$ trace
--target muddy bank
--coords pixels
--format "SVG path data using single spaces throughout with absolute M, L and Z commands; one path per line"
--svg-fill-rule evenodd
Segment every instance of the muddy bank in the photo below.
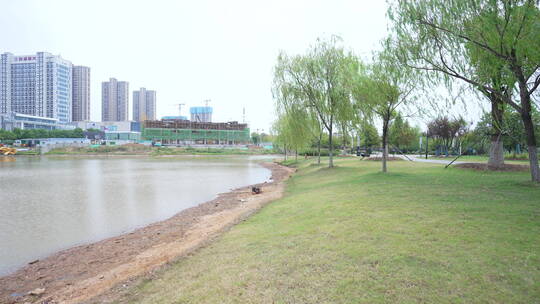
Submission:
M 174 260 L 196 249 L 234 224 L 261 208 L 265 204 L 282 196 L 284 186 L 283 182 L 294 170 L 272 163 L 261 164 L 272 171 L 272 182 L 256 185 L 262 188 L 263 194 L 253 195 L 249 186 L 218 195 L 216 199 L 182 211 L 168 220 L 155 223 L 127 234 L 111 238 L 95 243 L 76 247 L 59 252 L 45 259 L 30 264 L 13 274 L 0 278 L 0 303 L 75 303 L 88 300 L 127 280 L 141 275 L 166 263 Z M 41 294 L 37 295 L 27 295 L 33 290 Z

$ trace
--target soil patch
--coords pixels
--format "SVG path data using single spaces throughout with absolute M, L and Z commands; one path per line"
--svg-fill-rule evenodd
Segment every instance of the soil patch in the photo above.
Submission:
M 454 165 L 454 167 L 466 169 L 468 169 L 480 171 L 492 171 L 515 172 L 522 172 L 529 171 L 529 166 L 525 165 L 513 164 L 506 164 L 505 163 L 503 167 L 491 167 L 489 166 L 485 163 L 464 163 L 460 164 Z
M 127 234 L 114 237 L 90 244 L 76 247 L 59 252 L 47 258 L 33 262 L 9 276 L 0 277 L 0 303 L 77 303 L 86 301 L 103 293 L 115 286 L 139 276 L 188 254 L 211 240 L 236 223 L 244 219 L 258 210 L 266 204 L 281 197 L 284 190 L 284 182 L 295 170 L 273 163 L 261 163 L 272 171 L 271 182 L 248 186 L 218 195 L 216 199 L 182 211 L 169 219 L 155 223 Z M 255 195 L 251 193 L 252 186 L 260 187 L 263 193 Z M 30 295 L 29 292 L 40 290 L 39 294 Z

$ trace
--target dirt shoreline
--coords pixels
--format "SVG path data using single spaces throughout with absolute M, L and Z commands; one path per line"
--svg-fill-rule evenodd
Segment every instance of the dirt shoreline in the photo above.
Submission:
M 90 300 L 106 292 L 115 286 L 140 276 L 160 266 L 175 260 L 202 246 L 232 226 L 255 212 L 268 203 L 281 197 L 284 189 L 284 181 L 293 173 L 293 169 L 273 163 L 260 163 L 272 171 L 271 182 L 243 187 L 229 192 L 220 194 L 213 200 L 182 211 L 170 218 L 136 230 L 130 233 L 110 238 L 94 243 L 80 246 L 61 251 L 51 256 L 28 265 L 14 273 L 0 278 L 0 303 L 78 303 Z M 256 195 L 251 194 L 251 186 L 257 186 L 262 188 L 263 193 Z M 34 290 L 40 293 L 44 289 L 40 295 L 29 295 L 29 292 Z

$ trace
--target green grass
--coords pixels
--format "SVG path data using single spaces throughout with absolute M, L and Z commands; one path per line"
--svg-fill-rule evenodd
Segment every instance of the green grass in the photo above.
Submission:
M 460 157 L 457 161 L 466 162 L 480 162 L 487 163 L 487 162 L 489 158 L 488 156 L 480 155 L 465 155 Z M 514 164 L 528 164 L 530 160 L 526 159 L 512 159 L 510 155 L 506 155 L 508 156 L 505 156 L 505 163 Z M 431 156 L 428 158 L 433 159 L 438 159 L 453 160 L 456 156 L 443 157 L 439 157 Z
M 380 163 L 343 159 L 336 161 L 338 168 L 329 169 L 301 162 L 299 171 L 288 183 L 286 197 L 272 203 L 246 221 L 234 227 L 215 242 L 192 255 L 168 266 L 153 276 L 128 289 L 118 302 L 141 303 L 540 303 L 540 187 L 529 183 L 529 173 L 476 172 L 456 168 L 444 169 L 439 165 L 404 162 L 390 162 L 388 174 L 379 173 Z
M 16 154 L 19 155 L 40 155 L 39 151 L 35 150 L 31 150 L 23 151 L 18 150 Z

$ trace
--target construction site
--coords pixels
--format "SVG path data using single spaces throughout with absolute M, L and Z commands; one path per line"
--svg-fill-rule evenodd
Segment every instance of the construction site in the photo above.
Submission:
M 152 142 L 158 142 L 164 145 L 174 145 L 178 146 L 202 144 L 203 145 L 238 145 L 249 144 L 250 140 L 250 131 L 247 124 L 239 123 L 235 121 L 222 123 L 204 122 L 175 119 L 165 119 L 158 121 L 147 121 L 143 122 L 142 133 L 142 138 L 146 140 L 152 140 Z

